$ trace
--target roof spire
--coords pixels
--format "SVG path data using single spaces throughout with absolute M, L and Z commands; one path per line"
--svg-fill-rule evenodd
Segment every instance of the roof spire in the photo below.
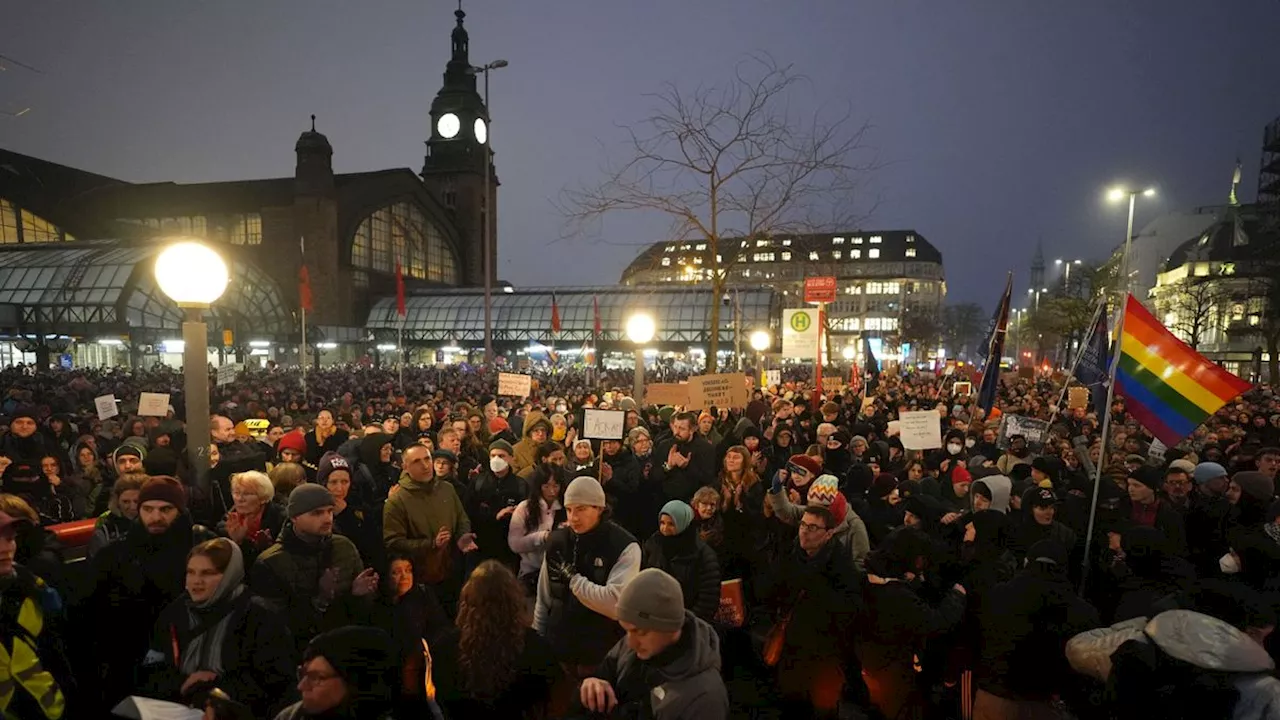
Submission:
M 1241 161 L 1237 155 L 1235 169 L 1233 175 L 1228 204 L 1234 207 L 1239 205 L 1236 191 L 1241 181 L 1242 175 Z
M 312 113 L 310 117 L 311 119 L 311 132 L 316 132 L 316 127 L 315 123 L 316 119 L 316 115 Z
M 457 25 L 452 33 L 452 60 L 455 62 L 464 62 L 469 66 L 468 49 L 469 51 L 469 37 L 464 25 L 464 21 L 466 14 L 462 7 L 462 0 L 458 0 L 458 8 L 454 13 Z

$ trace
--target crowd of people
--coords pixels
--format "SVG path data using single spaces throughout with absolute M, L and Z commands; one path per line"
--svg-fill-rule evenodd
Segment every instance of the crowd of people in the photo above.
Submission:
M 18 367 L 0 373 L 0 606 L 0 714 L 7 718 L 96 718 L 125 705 L 142 714 L 148 698 L 195 708 L 211 718 L 613 718 L 705 720 L 733 717 L 1012 718 L 1280 718 L 1274 627 L 1280 606 L 1280 397 L 1263 384 L 1231 402 L 1177 447 L 1163 448 L 1115 401 L 1106 439 L 1098 416 L 1084 408 L 1060 407 L 1061 379 L 1009 374 L 990 412 L 934 373 L 882 374 L 870 389 L 815 393 L 802 369 L 785 372 L 782 385 L 754 391 L 745 407 L 656 407 L 629 396 L 630 372 L 539 371 L 533 397 L 495 397 L 496 373 L 480 367 L 384 369 L 254 370 L 214 389 L 209 439 L 188 436 L 179 375 L 165 369 L 44 371 Z M 941 448 L 904 448 L 898 418 L 920 409 L 938 413 Z M 581 437 L 586 407 L 625 412 L 624 432 L 611 439 Z M 171 394 L 165 416 L 137 416 L 136 400 L 142 391 Z M 86 519 L 95 527 L 85 548 L 65 547 L 62 530 Z M 109 394 L 120 400 L 117 416 L 101 420 L 94 399 Z M 209 472 L 196 472 L 192 457 L 208 459 Z

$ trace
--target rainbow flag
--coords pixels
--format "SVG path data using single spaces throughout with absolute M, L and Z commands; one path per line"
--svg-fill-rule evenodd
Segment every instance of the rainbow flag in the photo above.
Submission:
M 1128 295 L 1123 318 L 1116 372 L 1116 391 L 1125 398 L 1128 411 L 1150 432 L 1168 447 L 1173 447 L 1229 401 L 1251 388 L 1249 383 L 1229 373 L 1193 350 L 1171 333 L 1132 295 Z

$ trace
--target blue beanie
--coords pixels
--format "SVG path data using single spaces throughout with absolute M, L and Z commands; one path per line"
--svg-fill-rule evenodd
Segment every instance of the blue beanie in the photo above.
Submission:
M 660 515 L 666 515 L 670 516 L 676 527 L 678 535 L 682 533 L 688 528 L 692 521 L 693 517 L 693 509 L 686 503 L 679 500 L 671 500 L 664 505 L 660 511 Z

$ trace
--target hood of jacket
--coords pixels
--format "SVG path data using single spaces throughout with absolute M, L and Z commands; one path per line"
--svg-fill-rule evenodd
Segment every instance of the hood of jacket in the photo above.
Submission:
M 530 432 L 540 423 L 544 424 L 548 431 L 548 440 L 552 429 L 550 421 L 542 411 L 534 409 L 528 412 L 523 421 L 521 431 L 521 436 L 522 440 L 528 440 Z
M 691 611 L 685 610 L 684 632 L 691 635 L 686 651 L 663 665 L 649 665 L 649 669 L 665 682 L 673 682 L 690 679 L 708 670 L 714 671 L 718 678 L 721 662 L 720 641 L 712 626 L 694 616 Z
M 1270 672 L 1276 665 L 1264 648 L 1243 632 L 1224 621 L 1214 617 L 1192 611 L 1179 609 L 1162 612 L 1148 622 L 1144 630 L 1147 637 L 1170 656 L 1207 670 L 1231 673 L 1251 673 Z
M 992 475 L 976 480 L 975 484 L 982 483 L 991 491 L 992 503 L 990 509 L 1007 514 L 1012 487 L 1011 479 L 1003 475 Z
M 380 454 L 382 446 L 393 442 L 393 436 L 383 433 L 373 433 L 360 440 L 358 453 L 361 463 L 370 468 L 375 468 L 382 465 Z

